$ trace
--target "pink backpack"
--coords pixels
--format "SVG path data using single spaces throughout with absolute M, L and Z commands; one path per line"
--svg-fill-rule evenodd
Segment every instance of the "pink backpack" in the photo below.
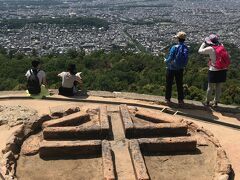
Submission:
M 216 56 L 216 60 L 215 65 L 214 67 L 218 69 L 227 69 L 231 62 L 230 59 L 228 52 L 226 50 L 223 45 L 220 45 L 216 46 L 212 46 L 215 51 Z

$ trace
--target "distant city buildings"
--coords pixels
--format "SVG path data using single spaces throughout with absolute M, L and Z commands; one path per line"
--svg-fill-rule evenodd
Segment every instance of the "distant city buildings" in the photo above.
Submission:
M 0 5 L 0 39 L 0 45 L 9 50 L 16 50 L 17 52 L 30 53 L 34 50 L 42 55 L 54 52 L 57 53 L 63 53 L 70 49 L 83 50 L 87 53 L 98 50 L 103 49 L 107 52 L 116 48 L 133 51 L 137 53 L 141 51 L 150 52 L 157 55 L 170 44 L 174 42 L 172 37 L 176 32 L 181 30 L 187 32 L 188 36 L 187 41 L 189 42 L 198 43 L 202 42 L 203 38 L 211 33 L 218 33 L 222 40 L 236 45 L 240 47 L 240 3 L 236 0 L 221 0 L 217 1 L 213 0 L 174 0 L 170 1 L 166 0 L 157 1 L 131 0 L 97 0 L 89 1 L 61 0 L 56 3 L 56 1 L 30 1 L 30 4 L 25 4 L 15 0 L 9 1 L 0 0 Z M 2 23 L 8 20 L 22 20 L 44 18 L 54 19 L 60 17 L 94 17 L 106 20 L 110 24 L 108 29 L 99 27 L 85 26 L 80 26 L 72 27 L 47 23 L 27 23 L 22 27 L 10 27 Z

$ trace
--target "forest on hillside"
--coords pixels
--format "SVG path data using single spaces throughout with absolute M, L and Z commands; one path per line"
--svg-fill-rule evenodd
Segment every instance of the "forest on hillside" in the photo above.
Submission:
M 64 54 L 50 54 L 39 58 L 42 63 L 42 68 L 47 74 L 47 79 L 49 88 L 58 88 L 61 82 L 57 75 L 59 73 L 65 70 L 69 63 L 76 63 L 78 71 L 82 71 L 82 76 L 84 83 L 83 89 L 86 90 L 123 91 L 157 95 L 163 96 L 165 93 L 165 75 L 166 71 L 163 54 L 161 54 L 157 57 L 147 53 L 143 53 L 135 54 L 132 52 L 118 50 L 114 50 L 109 53 L 105 53 L 104 50 L 98 51 L 87 55 L 82 51 L 78 52 L 74 50 L 70 50 Z M 26 88 L 26 82 L 25 73 L 31 66 L 31 60 L 38 58 L 35 54 L 26 56 L 26 55 L 19 53 L 7 53 L 5 49 L 0 48 L 0 90 L 21 90 Z M 189 62 L 184 74 L 184 88 L 185 98 L 193 100 L 204 101 L 205 93 L 207 86 L 207 75 L 208 69 L 207 64 L 208 60 L 208 56 L 199 55 L 197 52 L 200 45 L 192 44 L 189 49 Z M 227 44 L 226 47 L 230 54 L 232 62 L 228 72 L 227 81 L 223 86 L 221 102 L 227 104 L 240 104 L 240 52 L 238 48 L 231 44 Z M 176 87 L 174 84 L 173 93 L 173 97 L 176 97 Z

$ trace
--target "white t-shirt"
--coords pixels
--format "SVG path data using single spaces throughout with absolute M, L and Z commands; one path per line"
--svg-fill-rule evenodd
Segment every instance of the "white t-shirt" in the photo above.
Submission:
M 62 87 L 68 88 L 72 88 L 74 84 L 74 81 L 76 81 L 80 83 L 82 82 L 80 76 L 72 75 L 68 72 L 63 72 L 57 75 L 62 78 Z
M 43 83 L 43 79 L 46 78 L 46 73 L 42 70 L 40 70 L 37 75 L 39 80 L 40 85 L 44 84 Z M 30 70 L 28 70 L 25 75 L 27 78 L 28 79 L 29 78 L 31 74 Z
M 214 67 L 216 60 L 216 54 L 214 48 L 210 47 L 212 46 L 207 46 L 207 48 L 205 43 L 202 43 L 202 44 L 199 49 L 198 51 L 200 54 L 204 54 L 209 55 L 211 62 L 211 64 L 209 66 L 209 70 L 212 71 L 218 71 L 220 70 Z

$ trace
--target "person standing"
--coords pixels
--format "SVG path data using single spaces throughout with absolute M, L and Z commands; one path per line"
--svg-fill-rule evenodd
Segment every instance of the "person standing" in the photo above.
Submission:
M 164 60 L 167 66 L 166 75 L 166 86 L 165 101 L 168 103 L 172 102 L 171 101 L 172 91 L 172 87 L 174 79 L 175 77 L 177 87 L 178 97 L 178 101 L 179 105 L 183 105 L 184 103 L 183 84 L 183 72 L 185 67 L 186 67 L 188 60 L 188 49 L 186 45 L 184 44 L 186 37 L 186 33 L 184 32 L 178 32 L 174 37 L 178 39 L 178 44 L 171 47 L 168 57 Z
M 229 55 L 223 45 L 219 42 L 219 38 L 216 34 L 211 34 L 211 35 L 205 38 L 205 40 L 200 47 L 198 51 L 200 54 L 204 54 L 209 55 L 210 59 L 208 64 L 209 68 L 208 75 L 208 86 L 207 90 L 206 99 L 204 103 L 204 105 L 209 106 L 212 98 L 212 94 L 215 85 L 215 96 L 212 104 L 213 106 L 217 106 L 220 100 L 221 92 L 221 84 L 225 82 L 226 82 L 227 71 L 228 67 L 230 64 L 230 59 Z
M 44 87 L 45 89 L 46 83 L 46 74 L 42 69 L 41 71 L 41 66 L 40 61 L 36 60 L 33 60 L 32 63 L 32 68 L 27 71 L 25 75 L 27 79 L 27 89 L 29 94 L 32 95 L 39 95 Z

